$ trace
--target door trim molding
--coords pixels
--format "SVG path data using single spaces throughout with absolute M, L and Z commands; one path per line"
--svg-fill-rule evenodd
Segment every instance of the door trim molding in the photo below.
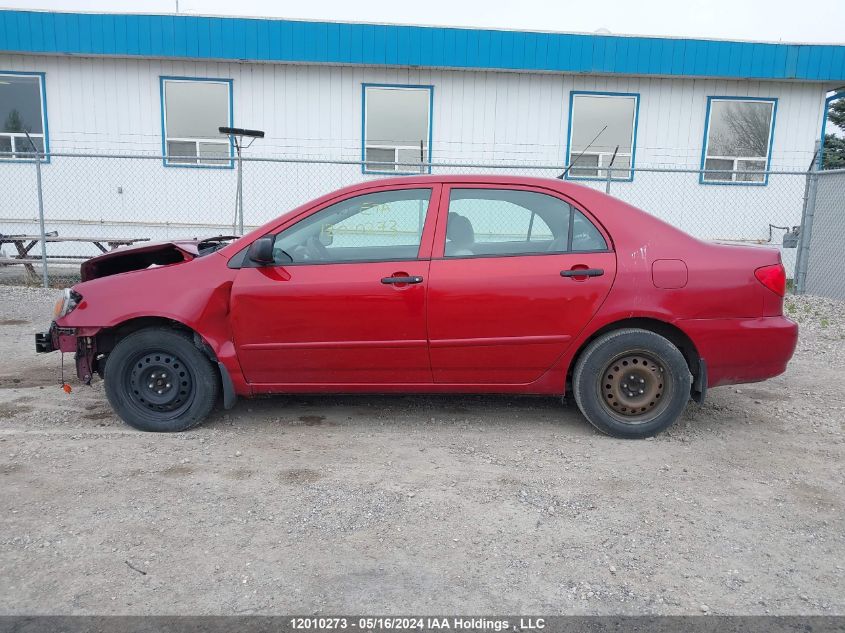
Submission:
M 413 348 L 426 347 L 429 342 L 425 340 L 366 340 L 362 341 L 312 341 L 253 343 L 243 344 L 239 346 L 241 350 L 262 351 L 297 349 L 328 349 L 373 348 Z
M 471 347 L 511 345 L 541 344 L 550 343 L 565 343 L 571 340 L 573 336 L 567 335 L 539 335 L 535 336 L 496 337 L 476 338 L 444 339 L 434 340 L 430 341 L 430 347 L 435 348 Z

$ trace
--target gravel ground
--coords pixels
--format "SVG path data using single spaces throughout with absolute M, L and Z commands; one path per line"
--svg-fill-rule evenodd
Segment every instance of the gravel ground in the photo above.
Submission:
M 155 435 L 132 431 L 111 414 L 100 383 L 65 394 L 59 389 L 59 355 L 35 355 L 32 334 L 46 325 L 56 291 L 2 286 L 0 302 L 0 614 L 32 614 L 465 613 L 674 614 L 845 614 L 845 397 L 845 304 L 819 298 L 789 298 L 787 313 L 802 324 L 798 352 L 787 374 L 762 384 L 714 389 L 703 406 L 690 404 L 680 424 L 658 438 L 641 442 L 616 440 L 597 434 L 573 407 L 552 399 L 487 397 L 281 397 L 240 403 L 232 412 L 217 411 L 206 425 L 185 434 Z

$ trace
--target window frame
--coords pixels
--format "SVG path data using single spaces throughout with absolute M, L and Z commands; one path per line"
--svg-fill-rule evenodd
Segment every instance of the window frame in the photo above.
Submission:
M 16 71 L 0 70 L 0 76 L 31 77 L 38 78 L 39 82 L 41 102 L 41 112 L 42 134 L 36 135 L 42 138 L 44 147 L 43 156 L 41 160 L 42 164 L 49 164 L 51 160 L 49 141 L 49 130 L 47 109 L 46 88 L 46 73 L 38 71 Z M 18 158 L 13 155 L 8 157 L 0 156 L 0 162 L 5 163 L 24 162 L 22 163 L 34 162 L 37 158 Z M 10 136 L 16 138 L 26 138 L 26 134 L 0 132 L 0 136 Z
M 451 182 L 443 184 L 439 197 L 438 221 L 435 232 L 431 256 L 431 260 L 458 261 L 469 259 L 478 259 L 524 257 L 564 256 L 597 253 L 615 253 L 615 245 L 610 235 L 600 221 L 589 211 L 573 199 L 553 189 L 515 183 L 505 183 Z M 452 189 L 475 189 L 524 191 L 547 195 L 557 199 L 569 205 L 573 211 L 578 211 L 592 224 L 602 237 L 606 245 L 605 249 L 573 251 L 575 250 L 520 253 L 500 253 L 458 256 L 445 256 L 446 239 L 451 193 Z M 570 213 L 569 224 L 569 239 L 571 242 L 574 213 Z
M 845 90 L 841 90 L 827 97 L 825 101 L 821 130 L 819 151 L 815 165 L 817 170 L 822 170 L 824 163 L 824 154 L 826 135 L 827 124 L 831 105 L 833 102 L 841 99 L 845 99 Z
M 184 139 L 180 137 L 172 137 L 167 136 L 166 115 L 166 81 L 185 83 L 189 82 L 226 84 L 228 92 L 228 126 L 233 128 L 233 80 L 229 78 L 211 78 L 176 76 L 160 76 L 160 99 L 161 121 L 162 155 L 162 162 L 165 167 L 172 168 L 213 169 L 234 169 L 235 165 L 234 156 L 234 145 L 231 137 L 228 138 L 229 154 L 229 159 L 219 159 L 217 164 L 199 164 L 200 156 L 197 155 L 197 164 L 175 162 L 168 160 L 167 145 L 168 141 L 202 142 L 216 141 L 216 139 Z
M 635 161 L 636 155 L 639 118 L 639 110 L 641 94 L 637 92 L 622 92 L 600 91 L 570 90 L 565 161 L 565 179 L 576 181 L 607 181 L 607 175 L 593 177 L 572 175 L 570 162 L 572 158 L 572 136 L 574 113 L 574 104 L 577 96 L 611 97 L 633 98 L 635 105 L 631 142 L 630 165 L 626 171 L 630 172 L 628 177 L 615 177 L 611 175 L 611 182 L 632 182 L 634 178 L 636 165 Z M 601 158 L 608 153 L 592 152 L 584 152 L 588 154 L 599 154 L 599 163 L 596 169 L 600 172 L 602 167 Z M 627 155 L 627 153 L 621 153 L 617 155 Z
M 361 170 L 363 174 L 393 175 L 397 176 L 405 175 L 431 174 L 433 131 L 434 85 L 408 84 L 366 83 L 362 83 L 361 118 L 362 122 L 361 133 Z M 428 164 L 422 171 L 416 171 L 376 170 L 367 168 L 366 154 L 367 146 L 367 88 L 403 89 L 428 90 L 429 94 L 428 107 Z M 378 146 L 371 146 L 377 149 Z
M 777 97 L 724 96 L 723 96 L 708 96 L 707 100 L 699 177 L 699 185 L 754 186 L 767 186 L 773 150 L 778 101 Z M 736 174 L 731 174 L 731 181 L 705 180 L 705 169 L 709 140 L 709 134 L 712 112 L 712 105 L 713 101 L 767 102 L 772 104 L 772 118 L 770 123 L 768 145 L 763 181 L 735 181 Z M 741 160 L 759 160 L 761 157 L 725 157 L 709 156 L 713 159 L 734 160 L 734 167 Z

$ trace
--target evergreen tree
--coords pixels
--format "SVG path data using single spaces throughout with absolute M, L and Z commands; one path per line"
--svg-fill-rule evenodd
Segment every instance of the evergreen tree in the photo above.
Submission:
M 24 132 L 24 125 L 22 117 L 17 109 L 12 109 L 9 113 L 3 125 L 3 131 L 8 132 Z
M 841 169 L 845 168 L 845 128 L 845 97 L 832 102 L 828 110 L 828 123 L 837 126 L 840 131 L 840 135 L 829 133 L 825 135 L 822 169 Z

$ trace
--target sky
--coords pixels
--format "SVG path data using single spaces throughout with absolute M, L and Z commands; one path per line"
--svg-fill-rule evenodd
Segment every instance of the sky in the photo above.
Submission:
M 590 33 L 603 29 L 619 34 L 698 37 L 747 40 L 845 44 L 845 0 L 806 0 L 800 3 L 793 0 L 598 0 L 592 3 L 581 0 L 520 0 L 516 1 L 490 0 L 426 0 L 422 2 L 387 0 L 312 0 L 300 2 L 261 0 L 41 0 L 0 0 L 0 8 L 105 12 L 174 13 L 178 4 L 180 14 L 224 15 L 406 24 L 438 25 Z

